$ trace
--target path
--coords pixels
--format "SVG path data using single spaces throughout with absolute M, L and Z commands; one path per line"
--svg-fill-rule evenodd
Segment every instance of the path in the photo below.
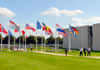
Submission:
M 33 51 L 33 52 L 38 53 L 47 54 L 60 56 L 65 56 L 65 54 L 52 53 L 48 52 L 37 51 Z M 86 56 L 87 58 L 91 58 L 100 59 L 100 56 Z M 67 55 L 67 56 L 71 56 L 80 57 L 80 56 L 71 55 Z M 85 57 L 84 55 L 83 57 Z

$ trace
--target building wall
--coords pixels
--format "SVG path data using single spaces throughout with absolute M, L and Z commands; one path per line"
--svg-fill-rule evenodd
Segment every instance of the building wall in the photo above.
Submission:
M 99 50 L 100 52 L 100 24 L 94 24 L 93 27 L 93 50 Z
M 75 27 L 79 30 L 79 34 L 76 38 L 71 32 L 71 48 L 74 49 L 78 49 L 82 48 L 82 40 L 83 42 L 83 48 L 93 47 L 92 46 L 91 44 L 90 46 L 91 42 L 89 38 L 91 38 L 93 38 L 89 36 L 91 35 L 88 33 L 91 33 L 87 31 L 92 31 L 88 29 L 90 29 L 90 26 L 84 26 L 82 27 Z M 65 48 L 69 48 L 69 34 L 68 36 L 63 38 L 63 47 Z M 66 29 L 67 33 L 69 32 L 68 29 Z M 83 32 L 83 33 L 82 34 L 82 32 Z M 83 35 L 83 36 L 82 37 L 82 35 Z M 92 40 L 93 39 L 91 39 L 91 40 Z

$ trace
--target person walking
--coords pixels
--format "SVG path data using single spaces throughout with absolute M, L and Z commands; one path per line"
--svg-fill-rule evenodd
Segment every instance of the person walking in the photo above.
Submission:
M 32 46 L 31 49 L 31 53 L 33 49 L 33 48 Z
M 91 56 L 91 48 L 88 48 L 88 52 L 87 56 Z
M 65 50 L 65 56 L 67 56 L 67 54 L 68 50 L 66 48 Z
M 86 55 L 87 49 L 85 47 L 83 50 L 85 57 Z
M 78 56 L 83 56 L 83 48 L 81 48 L 80 51 L 80 55 Z

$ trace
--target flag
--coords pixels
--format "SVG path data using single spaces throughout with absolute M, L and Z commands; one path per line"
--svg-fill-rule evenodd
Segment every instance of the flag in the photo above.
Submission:
M 70 24 L 69 26 L 70 28 L 69 29 L 70 33 L 73 33 L 76 38 L 78 34 L 79 36 L 79 32 L 74 26 L 73 28 Z
M 16 29 L 13 31 L 16 33 L 19 31 Z
M 26 24 L 26 29 L 31 29 L 30 25 L 28 24 Z
M 31 30 L 34 32 L 37 30 L 31 27 Z
M 11 32 L 9 31 L 11 30 L 8 30 L 8 34 L 11 38 L 13 36 Z
M 19 32 L 20 28 L 20 27 L 16 25 L 13 21 L 10 20 L 10 29 L 17 29 Z
M 37 29 L 41 29 L 41 26 L 39 21 L 37 21 Z
M 55 30 L 59 33 L 57 34 L 60 35 L 67 36 L 67 34 L 65 30 L 58 24 L 56 24 L 57 29 Z
M 2 30 L 4 34 L 5 32 L 6 36 L 8 33 L 4 28 L 2 25 Z
M 42 28 L 44 31 L 49 33 L 50 35 L 53 34 L 52 30 L 46 25 L 43 23 L 41 24 L 43 25 Z
M 0 32 L 2 32 L 2 25 L 0 23 Z
M 8 32 L 6 31 L 4 27 L 0 24 L 0 32 L 2 32 L 6 34 L 6 36 Z
M 25 31 L 23 30 L 22 29 L 22 34 L 25 35 Z

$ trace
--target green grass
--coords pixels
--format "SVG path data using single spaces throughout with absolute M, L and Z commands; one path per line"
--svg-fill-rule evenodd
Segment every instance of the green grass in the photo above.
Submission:
M 0 70 L 100 70 L 100 59 L 87 58 L 83 57 L 79 57 L 65 56 L 60 56 L 52 55 L 44 54 L 29 52 L 0 52 Z

